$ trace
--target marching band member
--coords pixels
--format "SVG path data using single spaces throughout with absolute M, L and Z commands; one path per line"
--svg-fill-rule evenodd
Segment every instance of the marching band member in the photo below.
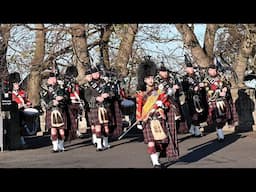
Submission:
M 171 150 L 172 150 L 170 143 L 173 143 L 169 140 L 178 138 L 171 138 L 170 130 L 168 127 L 167 118 L 165 112 L 165 108 L 168 108 L 170 104 L 168 100 L 167 94 L 165 93 L 164 89 L 160 89 L 156 87 L 154 82 L 154 78 L 156 71 L 155 63 L 150 60 L 151 59 L 146 58 L 146 60 L 139 65 L 138 70 L 138 90 L 136 96 L 136 103 L 137 107 L 136 112 L 136 118 L 139 123 L 137 127 L 143 129 L 144 141 L 148 147 L 147 151 L 150 155 L 151 161 L 154 168 L 161 168 L 162 166 L 159 161 L 160 153 L 165 153 L 169 158 L 171 155 L 176 156 L 179 154 L 173 154 Z
M 47 87 L 42 87 L 43 89 L 41 95 L 41 96 L 43 100 L 46 105 L 46 128 L 51 130 L 51 138 L 53 147 L 52 152 L 60 152 L 64 151 L 65 130 L 67 130 L 67 124 L 66 105 L 67 95 L 65 94 L 65 90 L 63 86 L 57 82 L 58 71 L 54 70 L 49 71 L 49 76 L 47 80 Z
M 109 124 L 110 116 L 109 118 L 110 110 L 110 103 L 109 101 L 110 93 L 105 90 L 106 85 L 106 81 L 103 79 L 101 77 L 100 71 L 98 67 L 93 67 L 91 70 L 92 79 L 84 90 L 84 97 L 88 103 L 89 105 L 90 110 L 88 114 L 89 122 L 91 126 L 92 131 L 93 135 L 95 129 L 96 139 L 96 151 L 102 151 L 106 149 L 110 148 L 109 141 L 108 143 L 109 129 Z
M 82 135 L 81 134 L 78 129 L 78 120 L 79 114 L 81 114 L 84 107 L 83 101 L 81 100 L 80 95 L 80 87 L 76 80 L 75 81 L 76 76 L 77 78 L 78 72 L 75 66 L 69 66 L 66 70 L 65 74 L 65 78 L 64 83 L 65 81 L 65 87 L 67 91 L 69 96 L 68 99 L 68 106 L 67 104 L 68 109 L 68 113 L 69 117 L 68 120 L 70 126 L 69 135 L 68 133 L 69 140 L 75 139 L 78 135 L 78 137 Z
M 11 73 L 9 77 L 10 88 L 12 91 L 12 101 L 13 101 L 17 104 L 19 112 L 19 118 L 20 118 L 19 122 L 21 129 L 20 134 L 21 134 L 20 138 L 21 144 L 24 148 L 26 144 L 26 143 L 24 139 L 24 132 L 23 128 L 24 110 L 25 109 L 31 106 L 31 103 L 27 97 L 27 93 L 22 89 L 21 89 L 19 84 L 20 84 L 21 79 L 20 78 L 20 74 L 17 72 L 13 72 L 15 73 Z
M 204 120 L 205 108 L 206 100 L 205 95 L 203 91 L 204 91 L 200 85 L 201 81 L 199 76 L 195 74 L 195 72 L 191 62 L 185 56 L 185 60 L 186 68 L 185 67 L 186 74 L 183 78 L 182 83 L 182 88 L 185 94 L 185 103 L 186 101 L 188 107 L 186 112 L 183 110 L 185 118 L 188 123 L 189 131 L 193 136 L 197 137 L 201 137 L 202 135 L 201 131 L 200 130 L 200 125 Z
M 178 102 L 176 96 L 179 89 L 179 87 L 176 83 L 175 81 L 175 77 L 171 74 L 170 73 L 163 63 L 162 63 L 158 71 L 158 73 L 155 77 L 155 82 L 158 87 L 159 88 L 164 90 L 167 95 L 169 105 L 165 109 L 165 113 L 167 118 L 168 124 L 170 127 L 170 134 L 172 135 L 172 139 L 170 143 L 171 147 L 171 150 L 169 150 L 172 154 L 167 155 L 170 157 L 174 157 L 178 156 L 177 126 L 182 126 L 176 123 L 179 121 L 181 116 Z
M 228 90 L 227 83 L 217 72 L 216 66 L 213 64 L 211 64 L 208 69 L 208 73 L 203 82 L 207 93 L 207 99 L 209 107 L 208 112 L 208 116 L 207 121 L 208 125 L 216 125 L 216 129 L 219 141 L 223 141 L 224 139 L 224 134 L 222 129 L 226 123 L 229 118 L 230 120 L 231 116 L 231 111 L 227 109 L 228 105 L 227 98 L 226 98 Z
M 91 126 L 90 122 L 91 122 L 89 118 L 90 108 L 90 99 L 92 96 L 92 90 L 91 86 L 92 76 L 92 72 L 91 68 L 88 68 L 85 72 L 85 81 L 86 81 L 82 86 L 83 91 L 84 95 L 83 94 L 83 99 L 85 103 L 86 113 L 85 112 L 87 123 L 87 127 L 88 125 L 91 129 L 92 139 L 92 144 L 96 146 L 96 139 L 97 139 L 96 135 L 96 131 L 95 126 Z M 93 106 L 91 105 L 91 107 L 95 107 Z

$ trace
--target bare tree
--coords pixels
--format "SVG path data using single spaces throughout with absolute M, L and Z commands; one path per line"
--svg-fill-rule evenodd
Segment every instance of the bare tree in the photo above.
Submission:
M 28 97 L 34 106 L 35 106 L 39 105 L 40 101 L 40 96 L 39 91 L 40 93 L 40 89 L 41 75 L 40 77 L 41 71 L 41 64 L 43 63 L 45 54 L 45 35 L 44 24 L 35 24 L 36 32 L 35 45 L 36 45 L 35 49 L 34 56 L 30 64 L 31 65 L 28 83 L 28 90 L 27 88 L 28 93 Z
M 105 66 L 109 68 L 110 67 L 109 54 L 109 48 L 108 44 L 110 40 L 110 37 L 113 31 L 113 25 L 111 24 L 107 24 L 101 27 L 100 44 L 100 48 L 101 56 L 103 59 L 103 63 L 104 61 Z
M 215 34 L 218 28 L 218 24 L 207 24 L 206 35 L 205 34 L 204 46 L 203 48 L 201 47 L 199 42 L 194 32 L 192 27 L 191 27 L 187 24 L 177 24 L 175 25 L 177 29 L 177 30 L 181 33 L 185 47 L 190 50 L 194 60 L 198 65 L 202 67 L 206 67 L 211 63 L 213 63 L 213 50 L 214 46 Z
M 232 24 L 220 26 L 223 27 L 221 31 L 217 36 L 216 49 L 217 54 L 221 55 L 223 59 L 233 67 L 237 75 L 238 79 L 238 84 L 231 82 L 235 86 L 240 87 L 244 86 L 243 81 L 245 73 L 246 68 L 250 65 L 254 66 L 254 62 L 256 43 L 256 30 L 255 25 L 251 24 Z
M 255 47 L 256 45 L 256 26 L 254 25 L 246 25 L 246 31 L 245 35 L 242 40 L 236 62 L 234 68 L 238 76 L 238 87 L 242 87 L 243 85 L 243 81 L 245 73 L 245 72 L 248 62 L 249 57 L 252 55 L 253 51 L 253 47 Z
M 12 27 L 12 25 L 10 24 L 0 24 L 0 72 L 0 79 L 6 79 L 6 78 L 8 75 L 8 68 L 6 58 L 7 53 L 8 43 L 10 36 L 10 31 Z
M 85 71 L 86 70 L 84 66 L 89 65 L 89 57 L 87 44 L 87 40 L 86 29 L 87 25 L 83 24 L 71 24 L 72 36 L 73 47 L 73 51 L 75 56 L 75 66 L 77 67 L 78 71 L 78 78 L 77 76 L 78 82 L 83 82 Z
M 117 57 L 115 62 L 115 66 L 116 66 L 123 76 L 126 76 L 128 72 L 127 68 L 127 64 L 131 56 L 133 43 L 136 35 L 138 31 L 138 24 L 130 24 L 127 26 L 127 30 L 124 34 L 121 41 L 119 48 Z

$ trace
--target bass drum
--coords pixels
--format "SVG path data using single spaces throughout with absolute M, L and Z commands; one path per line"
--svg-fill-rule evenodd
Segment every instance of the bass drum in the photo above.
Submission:
M 37 109 L 33 108 L 25 108 L 23 112 L 23 132 L 25 136 L 31 136 L 36 135 L 37 132 L 40 131 L 40 124 L 39 111 Z

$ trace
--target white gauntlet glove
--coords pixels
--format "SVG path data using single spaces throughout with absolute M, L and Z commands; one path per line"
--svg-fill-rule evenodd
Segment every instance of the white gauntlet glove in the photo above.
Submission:
M 156 100 L 156 105 L 159 107 L 164 108 L 163 102 L 159 100 L 157 102 Z
M 141 130 L 143 129 L 143 126 L 140 124 L 138 124 L 137 127 L 140 131 Z

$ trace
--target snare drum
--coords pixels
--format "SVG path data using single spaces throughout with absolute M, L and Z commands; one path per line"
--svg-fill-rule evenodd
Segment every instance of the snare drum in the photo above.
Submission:
M 23 112 L 23 118 L 24 124 L 23 122 L 24 134 L 27 135 L 35 135 L 39 129 L 40 125 L 39 118 L 39 111 L 37 109 L 33 108 L 25 108 Z

